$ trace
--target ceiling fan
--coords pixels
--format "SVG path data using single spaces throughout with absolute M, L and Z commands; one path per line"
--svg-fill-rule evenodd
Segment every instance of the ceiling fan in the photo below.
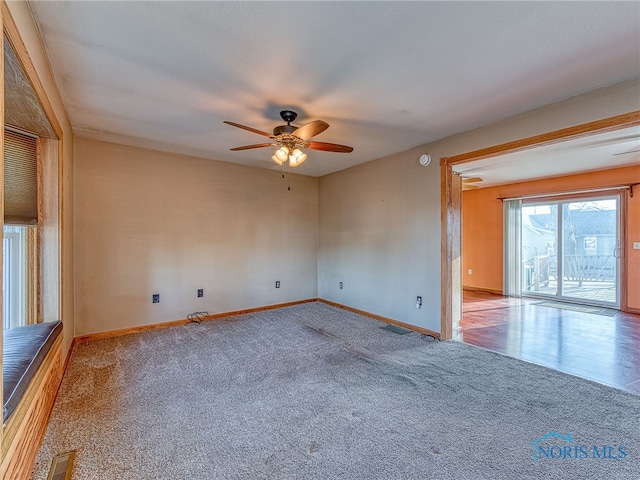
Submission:
M 614 156 L 620 155 L 624 155 L 632 153 L 640 152 L 640 149 L 634 149 L 636 150 L 632 150 L 624 152 L 617 153 L 611 154 Z
M 483 181 L 483 179 L 479 177 L 475 177 L 469 178 L 463 177 L 462 182 L 462 189 L 463 191 L 480 188 L 477 184 L 478 183 Z
M 272 134 L 230 121 L 225 121 L 223 123 L 271 138 L 272 142 L 268 143 L 255 144 L 232 148 L 229 150 L 236 151 L 267 147 L 279 147 L 271 158 L 277 165 L 282 165 L 288 161 L 291 167 L 298 166 L 306 160 L 307 156 L 301 149 L 309 149 L 340 153 L 349 153 L 353 151 L 353 147 L 331 143 L 312 141 L 310 139 L 326 130 L 330 125 L 322 120 L 316 120 L 299 127 L 290 124 L 297 118 L 297 113 L 289 110 L 282 110 L 279 115 L 287 124 L 274 127 Z

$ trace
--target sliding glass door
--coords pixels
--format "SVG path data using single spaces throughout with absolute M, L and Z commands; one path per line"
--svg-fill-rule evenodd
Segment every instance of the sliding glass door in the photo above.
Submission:
M 620 198 L 616 195 L 554 201 L 530 200 L 523 202 L 520 229 L 521 235 L 522 295 L 551 296 L 563 300 L 606 305 L 618 307 L 620 302 L 619 281 L 620 241 Z
M 522 288 L 522 294 L 532 294 L 557 295 L 558 291 L 558 270 L 557 266 L 558 238 L 558 205 L 554 203 L 534 203 L 522 205 L 521 225 L 519 227 L 521 231 L 521 238 Z

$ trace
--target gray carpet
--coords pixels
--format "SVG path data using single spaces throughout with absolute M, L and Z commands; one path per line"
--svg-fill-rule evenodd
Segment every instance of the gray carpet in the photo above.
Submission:
M 381 329 L 382 323 L 320 303 L 309 304 L 76 345 L 31 478 L 45 480 L 52 455 L 77 449 L 73 479 L 440 479 L 640 479 L 640 397 L 457 342 L 432 342 L 417 333 L 401 335 Z M 571 435 L 572 444 L 553 436 L 540 444 L 566 457 L 534 459 L 534 440 L 552 432 Z M 627 454 L 624 458 L 593 458 L 593 446 L 612 446 L 604 455 L 621 457 L 619 447 Z M 585 447 L 587 458 L 580 458 L 578 447 Z

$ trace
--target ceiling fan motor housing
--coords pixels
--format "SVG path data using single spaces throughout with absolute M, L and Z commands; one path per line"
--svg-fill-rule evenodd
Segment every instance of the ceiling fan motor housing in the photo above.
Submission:
M 297 113 L 293 111 L 288 110 L 284 110 L 280 112 L 281 118 L 288 124 L 279 126 L 274 128 L 273 133 L 276 136 L 283 134 L 290 134 L 298 128 L 290 124 L 297 118 Z
M 298 127 L 297 127 L 290 125 L 280 125 L 282 126 L 278 126 L 273 129 L 273 134 L 276 136 L 283 134 L 290 134 L 295 131 Z

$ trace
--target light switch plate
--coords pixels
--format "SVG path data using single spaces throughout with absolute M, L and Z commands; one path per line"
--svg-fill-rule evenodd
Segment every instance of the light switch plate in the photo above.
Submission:
M 640 250 L 640 242 L 633 242 L 633 249 L 636 250 Z

